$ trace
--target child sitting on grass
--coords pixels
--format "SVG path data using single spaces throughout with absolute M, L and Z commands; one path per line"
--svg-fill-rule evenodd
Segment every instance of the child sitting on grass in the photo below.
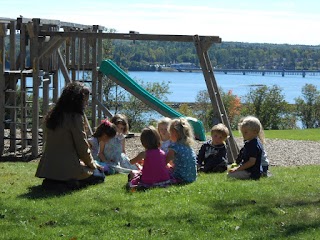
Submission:
M 173 183 L 181 184 L 186 183 L 191 183 L 195 181 L 197 176 L 196 165 L 196 155 L 191 146 L 194 140 L 194 136 L 193 129 L 185 118 L 171 120 L 169 126 L 170 136 L 172 143 L 169 147 L 168 153 L 166 158 L 168 163 L 172 166 L 170 170 Z
M 227 170 L 227 150 L 225 142 L 229 135 L 229 130 L 224 124 L 220 123 L 212 127 L 211 131 L 211 135 L 212 139 L 203 144 L 200 149 L 197 158 L 198 170 L 206 173 L 211 172 L 223 172 Z
M 99 145 L 107 143 L 111 139 L 115 137 L 117 130 L 116 126 L 112 123 L 105 119 L 106 120 L 102 120 L 101 124 L 98 126 L 94 133 L 92 137 L 88 139 L 89 144 L 92 156 L 97 164 L 103 166 L 104 168 L 104 173 L 107 174 L 112 174 L 113 172 L 112 168 L 109 167 L 107 162 L 101 161 L 99 157 Z
M 170 134 L 168 130 L 169 122 L 170 124 L 171 119 L 166 117 L 160 120 L 159 120 L 157 125 L 158 131 L 160 135 L 161 140 L 161 144 L 160 149 L 162 149 L 167 155 L 169 145 L 172 143 L 170 139 Z
M 134 164 L 143 162 L 142 170 L 134 170 L 128 175 L 129 181 L 127 187 L 130 189 L 138 187 L 139 188 L 162 187 L 166 186 L 170 184 L 170 177 L 169 172 L 166 166 L 166 156 L 163 150 L 160 149 L 160 136 L 157 130 L 152 126 L 143 129 L 140 138 L 142 144 L 145 149 L 145 151 L 140 152 L 137 156 L 130 160 L 130 164 Z
M 260 140 L 264 141 L 264 135 L 262 126 L 258 118 L 251 116 L 246 116 L 243 120 L 239 122 L 239 130 L 241 131 L 243 138 L 245 142 L 243 149 L 241 149 L 238 158 L 240 162 L 239 166 L 231 169 L 228 174 L 228 177 L 232 178 L 243 179 L 254 179 L 256 180 L 260 178 L 262 170 L 261 163 L 261 157 L 263 152 L 263 148 L 262 144 Z
M 117 128 L 117 132 L 116 136 L 109 141 L 105 143 L 101 143 L 100 146 L 99 157 L 101 161 L 106 162 L 114 169 L 116 173 L 130 173 L 131 170 L 138 170 L 138 166 L 130 164 L 129 159 L 125 152 L 125 137 L 124 135 L 128 133 L 129 127 L 128 122 L 126 116 L 120 114 L 116 114 L 111 118 L 110 122 L 114 124 Z
M 264 142 L 265 144 L 264 136 L 263 132 L 259 135 L 258 136 L 261 142 L 263 147 L 262 151 L 261 160 L 261 164 L 262 168 L 261 177 L 268 177 L 272 176 L 272 175 L 269 170 L 269 160 L 267 154 L 267 153 L 264 148 Z M 236 164 L 238 164 L 242 161 L 243 149 L 243 147 L 240 151 L 236 160 Z M 239 123 L 241 123 L 242 122 L 244 118 L 242 118 Z

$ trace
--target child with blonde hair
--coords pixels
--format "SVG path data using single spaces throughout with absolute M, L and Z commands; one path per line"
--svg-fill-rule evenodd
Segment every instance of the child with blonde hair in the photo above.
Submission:
M 170 123 L 171 119 L 167 117 L 160 119 L 157 124 L 157 128 L 160 135 L 161 140 L 161 144 L 160 149 L 162 149 L 167 155 L 169 145 L 172 143 L 170 139 L 170 134 L 168 130 L 168 127 Z
M 174 119 L 170 121 L 169 130 L 172 143 L 169 147 L 168 153 L 166 158 L 167 162 L 172 165 L 170 170 L 173 183 L 190 183 L 195 181 L 197 176 L 196 169 L 196 155 L 192 148 L 192 146 L 194 139 L 194 135 L 193 130 L 191 126 L 185 118 L 178 119 Z
M 141 133 L 140 139 L 145 151 L 140 152 L 137 156 L 130 160 L 130 163 L 133 164 L 139 163 L 143 160 L 143 165 L 142 170 L 132 171 L 129 175 L 129 182 L 127 186 L 130 188 L 140 187 L 144 188 L 157 187 L 157 186 L 162 187 L 166 186 L 170 184 L 170 177 L 169 172 L 166 166 L 166 156 L 163 150 L 160 149 L 160 136 L 157 130 L 152 126 L 143 129 Z
M 260 178 L 262 170 L 261 163 L 261 159 L 263 152 L 263 148 L 262 144 L 264 141 L 264 134 L 262 126 L 258 118 L 251 116 L 247 116 L 240 121 L 238 125 L 239 129 L 242 134 L 245 143 L 238 156 L 239 166 L 231 169 L 228 174 L 228 177 L 240 179 L 254 179 L 256 180 Z
M 211 172 L 223 172 L 227 170 L 227 163 L 228 165 L 227 156 L 227 151 L 226 142 L 225 142 L 229 135 L 229 130 L 224 124 L 220 123 L 213 126 L 211 130 L 211 139 L 202 145 L 199 151 L 197 158 L 198 170 L 206 173 Z

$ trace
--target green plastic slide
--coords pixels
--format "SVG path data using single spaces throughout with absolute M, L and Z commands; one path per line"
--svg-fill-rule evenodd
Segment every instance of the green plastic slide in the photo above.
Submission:
M 140 85 L 135 81 L 124 71 L 110 59 L 101 62 L 99 71 L 106 75 L 124 89 L 132 94 L 150 107 L 164 116 L 171 118 L 186 118 L 193 128 L 196 139 L 202 141 L 206 140 L 204 128 L 202 122 L 194 118 L 187 117 L 171 108 L 166 104 L 155 97 L 147 91 Z

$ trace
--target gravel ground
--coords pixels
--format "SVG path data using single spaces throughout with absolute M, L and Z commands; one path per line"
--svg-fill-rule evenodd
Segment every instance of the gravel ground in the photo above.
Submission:
M 266 139 L 265 148 L 267 152 L 269 161 L 271 166 L 290 166 L 313 165 L 320 165 L 320 142 L 311 141 L 289 140 L 270 139 Z M 28 161 L 33 160 L 38 162 L 39 158 L 35 159 L 29 159 L 27 155 L 30 155 L 30 148 L 26 149 L 23 151 L 26 155 L 24 157 L 21 151 L 14 153 L 8 151 L 9 142 L 10 141 L 6 140 L 5 149 L 0 161 Z M 126 138 L 126 152 L 129 158 L 133 158 L 136 154 L 143 150 L 140 140 L 140 134 L 135 133 L 133 138 Z M 195 141 L 194 149 L 197 154 L 203 142 Z M 243 144 L 241 138 L 236 138 L 236 141 L 240 149 Z M 42 146 L 39 146 L 39 154 L 42 150 Z
M 265 148 L 271 166 L 290 166 L 313 165 L 320 165 L 320 142 L 311 141 L 289 140 L 270 139 L 266 139 Z M 134 157 L 138 152 L 143 150 L 140 141 L 139 134 L 135 134 L 135 136 L 131 138 L 126 138 L 126 152 L 129 157 L 130 158 Z M 196 141 L 194 147 L 195 152 L 197 153 L 203 142 Z M 236 138 L 236 141 L 239 147 L 242 147 L 242 138 Z

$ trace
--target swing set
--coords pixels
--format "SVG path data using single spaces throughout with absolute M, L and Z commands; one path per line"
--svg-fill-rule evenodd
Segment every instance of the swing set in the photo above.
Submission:
M 227 141 L 229 162 L 233 162 L 238 153 L 238 147 L 233 137 L 228 118 L 218 88 L 209 56 L 208 51 L 212 44 L 221 42 L 221 38 L 217 36 L 140 34 L 136 32 L 124 33 L 108 33 L 104 27 L 97 25 L 85 25 L 38 18 L 28 19 L 22 17 L 15 19 L 0 18 L 0 91 L 6 93 L 0 95 L 0 154 L 3 155 L 4 151 L 13 152 L 15 156 L 18 151 L 23 152 L 23 157 L 36 158 L 41 154 L 41 146 L 43 142 L 41 135 L 41 119 L 47 113 L 50 104 L 54 104 L 58 100 L 59 91 L 62 87 L 60 82 L 62 73 L 64 84 L 73 81 L 79 81 L 86 82 L 84 72 L 91 72 L 90 82 L 92 91 L 90 111 L 91 109 L 91 116 L 86 117 L 87 124 L 93 128 L 99 123 L 104 116 L 112 117 L 112 113 L 103 104 L 103 96 L 102 92 L 103 82 L 103 74 L 99 70 L 99 66 L 104 62 L 102 58 L 103 47 L 102 43 L 103 39 L 115 40 L 113 39 L 137 41 L 162 41 L 193 42 L 196 49 L 202 71 L 213 108 L 221 123 L 225 124 L 230 131 L 230 136 Z M 155 110 L 166 116 L 166 114 L 161 107 L 148 104 Z M 6 38 L 9 38 L 9 55 L 5 55 L 6 50 L 5 43 Z M 32 86 L 28 87 L 25 82 L 27 78 L 32 78 Z M 143 98 L 140 94 L 124 88 L 135 96 Z M 115 77 L 104 72 L 109 78 L 118 83 Z M 27 101 L 29 95 L 31 90 L 32 101 Z M 42 94 L 42 106 L 38 103 Z M 10 67 L 9 69 L 4 68 L 7 62 Z M 7 145 L 9 141 L 9 149 L 5 149 Z

